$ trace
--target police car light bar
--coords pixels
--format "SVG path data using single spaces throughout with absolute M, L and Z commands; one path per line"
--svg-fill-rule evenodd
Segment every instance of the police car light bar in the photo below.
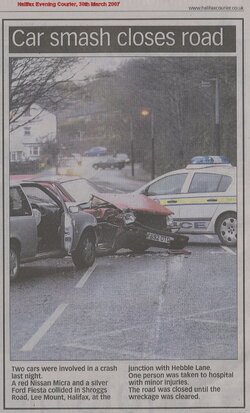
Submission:
M 196 165 L 212 165 L 225 164 L 230 165 L 230 163 L 228 159 L 224 156 L 196 156 L 191 159 L 191 164 Z

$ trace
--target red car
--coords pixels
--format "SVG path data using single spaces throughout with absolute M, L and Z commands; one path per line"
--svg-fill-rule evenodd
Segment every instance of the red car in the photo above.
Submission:
M 129 193 L 123 194 L 100 193 L 94 185 L 87 180 L 83 178 L 74 179 L 70 178 L 56 177 L 57 178 L 36 179 L 39 183 L 48 188 L 61 195 L 65 202 L 73 203 L 77 203 L 83 211 L 94 215 L 98 223 L 98 250 L 105 253 L 113 253 L 122 248 L 127 248 L 137 253 L 141 253 L 151 246 L 175 249 L 182 249 L 188 244 L 188 237 L 171 231 L 172 213 L 168 208 L 162 206 L 153 200 L 142 194 Z

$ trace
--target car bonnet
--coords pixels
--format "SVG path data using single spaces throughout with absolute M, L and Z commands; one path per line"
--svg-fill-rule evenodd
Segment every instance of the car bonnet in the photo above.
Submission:
M 117 208 L 121 210 L 127 209 L 131 209 L 137 211 L 148 213 L 150 213 L 167 216 L 173 214 L 167 207 L 162 207 L 159 203 L 144 195 L 140 194 L 132 194 L 128 193 L 122 194 L 114 194 L 106 193 L 104 194 L 99 194 L 94 196 L 104 201 L 114 205 Z

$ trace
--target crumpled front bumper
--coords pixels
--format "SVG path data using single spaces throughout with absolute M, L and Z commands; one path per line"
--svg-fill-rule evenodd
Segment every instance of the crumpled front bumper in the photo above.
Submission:
M 113 246 L 115 249 L 126 248 L 130 248 L 131 245 L 136 244 L 142 244 L 148 246 L 148 247 L 153 246 L 162 248 L 181 249 L 186 247 L 188 243 L 189 237 L 181 234 L 175 233 L 170 230 L 161 230 L 146 226 L 136 222 L 125 226 L 119 229 L 114 240 Z M 161 235 L 165 236 L 169 238 L 169 242 L 163 242 L 157 241 L 150 239 L 150 240 L 146 238 L 149 232 L 154 234 Z

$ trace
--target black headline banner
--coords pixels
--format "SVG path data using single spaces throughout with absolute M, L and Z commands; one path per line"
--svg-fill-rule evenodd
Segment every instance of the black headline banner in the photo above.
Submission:
M 180 53 L 197 52 L 201 53 L 212 52 L 236 52 L 236 26 L 214 26 L 209 26 L 53 26 L 44 26 L 36 27 L 28 26 L 9 27 L 9 53 L 16 53 L 106 53 L 150 53 L 154 52 L 173 53 Z

